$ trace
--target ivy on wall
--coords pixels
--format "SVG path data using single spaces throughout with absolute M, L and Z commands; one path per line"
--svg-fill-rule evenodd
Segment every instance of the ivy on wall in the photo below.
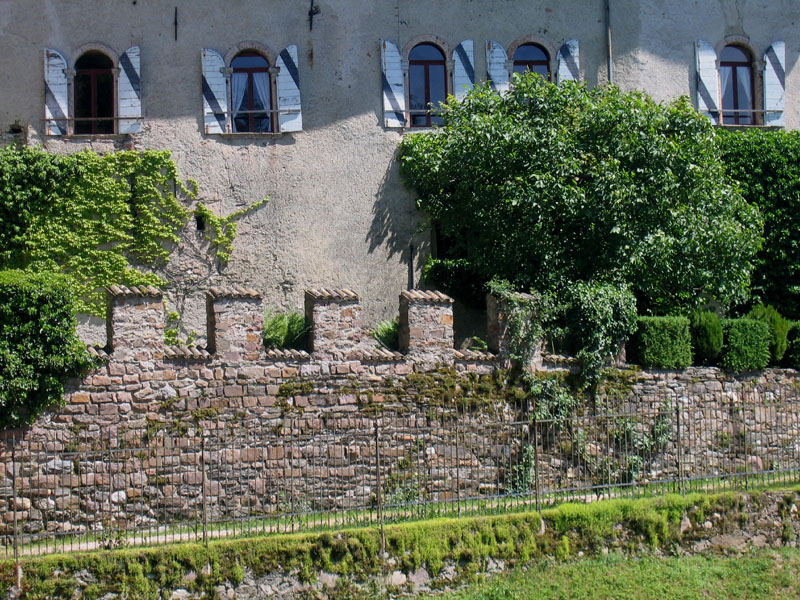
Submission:
M 124 151 L 100 155 L 88 150 L 68 155 L 51 154 L 39 149 L 13 145 L 0 149 L 0 269 L 21 269 L 31 272 L 60 272 L 68 276 L 76 297 L 76 310 L 102 316 L 105 311 L 103 287 L 113 284 L 163 286 L 168 282 L 151 270 L 167 264 L 172 249 L 179 243 L 179 234 L 192 212 L 209 224 L 206 235 L 219 261 L 224 264 L 230 259 L 237 230 L 236 220 L 267 202 L 268 197 L 226 217 L 216 215 L 200 201 L 193 212 L 185 205 L 197 196 L 197 184 L 191 180 L 185 183 L 179 177 L 169 151 Z

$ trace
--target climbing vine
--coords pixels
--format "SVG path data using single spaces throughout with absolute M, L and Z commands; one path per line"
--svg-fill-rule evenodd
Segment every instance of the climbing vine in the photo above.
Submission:
M 198 202 L 193 214 L 202 219 L 212 232 L 205 237 L 215 246 L 217 256 L 223 263 L 228 261 L 233 250 L 233 241 L 236 237 L 238 228 L 236 220 L 269 202 L 269 197 L 267 196 L 262 199 L 244 208 L 224 217 L 217 215 L 202 202 Z
M 67 276 L 76 299 L 75 310 L 102 316 L 105 310 L 104 287 L 112 284 L 164 286 L 167 282 L 153 270 L 164 266 L 179 240 L 179 234 L 192 214 L 208 223 L 207 237 L 221 262 L 229 261 L 237 231 L 237 219 L 268 202 L 268 197 L 225 217 L 217 216 L 201 201 L 192 212 L 187 206 L 197 195 L 197 183 L 191 180 L 184 182 L 179 177 L 176 165 L 168 151 L 124 151 L 100 155 L 88 150 L 69 155 L 50 154 L 41 149 L 12 145 L 0 149 L 0 269 L 18 269 L 39 273 L 59 272 Z

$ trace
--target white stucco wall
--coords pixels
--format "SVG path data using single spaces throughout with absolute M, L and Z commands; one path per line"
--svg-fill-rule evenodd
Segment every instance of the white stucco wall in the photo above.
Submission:
M 170 2 L 159 0 L 0 0 L 0 130 L 5 131 L 15 122 L 24 126 L 28 141 L 54 152 L 70 152 L 86 147 L 109 151 L 131 142 L 135 148 L 171 149 L 183 177 L 198 180 L 201 198 L 220 214 L 228 214 L 269 194 L 271 203 L 241 219 L 232 260 L 220 271 L 207 259 L 202 238 L 190 225 L 166 272 L 176 286 L 170 301 L 183 312 L 185 329 L 204 333 L 204 289 L 215 284 L 244 283 L 259 290 L 274 308 L 301 308 L 303 289 L 311 286 L 350 287 L 362 296 L 367 323 L 396 315 L 399 291 L 409 284 L 409 243 L 415 244 L 414 283 L 430 246 L 427 233 L 414 233 L 420 222 L 411 194 L 402 186 L 394 158 L 401 132 L 384 128 L 381 83 L 380 38 L 391 40 L 401 48 L 418 35 L 437 35 L 452 48 L 468 37 L 475 42 L 475 71 L 479 80 L 485 79 L 485 40 L 494 40 L 506 46 L 526 35 L 542 38 L 557 50 L 568 39 L 579 39 L 581 72 L 589 86 L 607 82 L 604 5 L 602 0 L 546 2 L 539 0 L 316 0 L 319 10 L 309 31 L 309 0 L 249 0 Z M 794 74 L 800 43 L 795 24 L 800 18 L 800 3 L 783 0 L 755 2 L 744 0 L 695 1 L 611 0 L 615 82 L 626 89 L 642 88 L 661 101 L 694 92 L 694 40 L 703 39 L 720 46 L 728 35 L 749 36 L 754 50 L 761 55 L 773 40 L 786 41 L 787 127 L 796 128 L 800 123 L 795 99 L 800 93 L 800 78 Z M 304 131 L 275 135 L 208 136 L 202 132 L 200 51 L 206 46 L 224 54 L 237 42 L 256 40 L 276 53 L 292 43 L 298 47 Z M 120 53 L 134 44 L 141 47 L 143 130 L 126 141 L 119 137 L 48 137 L 43 135 L 44 92 L 42 54 L 44 47 L 56 49 L 73 63 L 81 46 L 97 41 Z M 176 3 L 178 7 L 177 41 L 173 24 Z

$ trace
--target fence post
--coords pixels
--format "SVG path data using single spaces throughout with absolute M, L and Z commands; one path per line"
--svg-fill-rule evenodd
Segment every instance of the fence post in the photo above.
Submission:
M 532 425 L 533 429 L 534 457 L 534 483 L 535 503 L 537 512 L 541 511 L 540 510 L 539 472 L 538 467 L 538 428 L 536 418 L 536 410 L 533 411 L 532 416 L 530 413 L 530 407 L 529 400 L 526 400 L 526 404 L 529 414 L 529 421 Z
M 378 419 L 376 417 L 375 424 L 375 436 L 376 458 L 376 465 L 377 487 L 376 493 L 377 499 L 377 512 L 381 541 L 381 553 L 382 559 L 385 555 L 386 549 L 384 527 L 384 523 L 382 499 L 382 490 L 381 467 L 379 436 L 380 432 Z
M 22 581 L 22 572 L 19 560 L 19 546 L 18 533 L 17 510 L 17 494 L 16 475 L 17 471 L 16 458 L 16 434 L 12 434 L 12 491 L 13 513 L 13 534 L 14 556 L 16 580 L 17 589 L 20 589 Z
M 456 499 L 457 515 L 461 516 L 460 493 L 460 456 L 459 439 L 460 435 L 459 422 L 458 407 L 456 407 L 456 418 L 455 452 L 456 489 Z
M 681 430 L 681 414 L 680 399 L 676 391 L 675 404 L 676 426 L 676 456 L 678 471 L 678 481 L 679 493 L 683 494 L 685 493 L 684 484 L 682 439 Z
M 208 548 L 208 540 L 207 536 L 208 528 L 207 499 L 207 485 L 205 453 L 205 436 L 201 431 L 201 483 L 203 528 L 202 532 L 204 545 Z

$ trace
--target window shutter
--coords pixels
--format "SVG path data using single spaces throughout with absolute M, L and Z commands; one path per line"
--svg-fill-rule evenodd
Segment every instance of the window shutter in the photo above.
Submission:
M 454 64 L 453 77 L 453 93 L 457 99 L 462 99 L 473 87 L 475 82 L 474 63 L 474 49 L 472 40 L 468 39 L 461 42 L 455 49 L 453 55 Z
M 47 135 L 66 135 L 68 131 L 67 124 L 68 112 L 68 86 L 66 73 L 67 65 L 65 58 L 55 50 L 44 49 L 45 100 L 45 115 L 46 119 L 45 130 Z
M 383 39 L 381 45 L 382 73 L 382 87 L 384 118 L 384 125 L 388 128 L 403 128 L 406 123 L 405 113 L 406 109 L 406 103 L 404 79 L 401 62 L 401 55 L 396 45 Z
M 702 40 L 697 40 L 695 44 L 697 88 L 697 110 L 711 119 L 713 123 L 718 123 L 719 115 L 719 84 L 717 66 L 717 56 L 712 44 Z
M 120 118 L 118 131 L 122 134 L 136 133 L 141 131 L 141 102 L 140 79 L 140 50 L 139 46 L 133 46 L 124 52 L 120 58 L 120 72 L 118 82 L 118 114 Z M 132 117 L 126 120 L 125 117 Z
M 202 49 L 202 88 L 204 123 L 205 133 L 210 134 L 227 132 L 227 96 L 226 79 L 223 73 L 224 61 L 220 54 L 210 49 Z
M 487 78 L 492 89 L 500 92 L 507 91 L 509 87 L 509 73 L 506 66 L 507 58 L 506 51 L 501 44 L 493 41 L 487 41 L 486 52 Z
M 579 40 L 567 40 L 561 47 L 558 52 L 557 59 L 557 80 L 559 83 L 565 81 L 580 81 L 579 52 Z
M 280 132 L 302 131 L 302 123 L 301 100 L 299 84 L 298 57 L 296 45 L 291 45 L 280 52 L 276 63 L 279 68 L 276 85 L 277 89 Z
M 785 90 L 785 45 L 783 41 L 772 42 L 765 55 L 764 88 L 764 124 L 774 126 L 784 126 Z

